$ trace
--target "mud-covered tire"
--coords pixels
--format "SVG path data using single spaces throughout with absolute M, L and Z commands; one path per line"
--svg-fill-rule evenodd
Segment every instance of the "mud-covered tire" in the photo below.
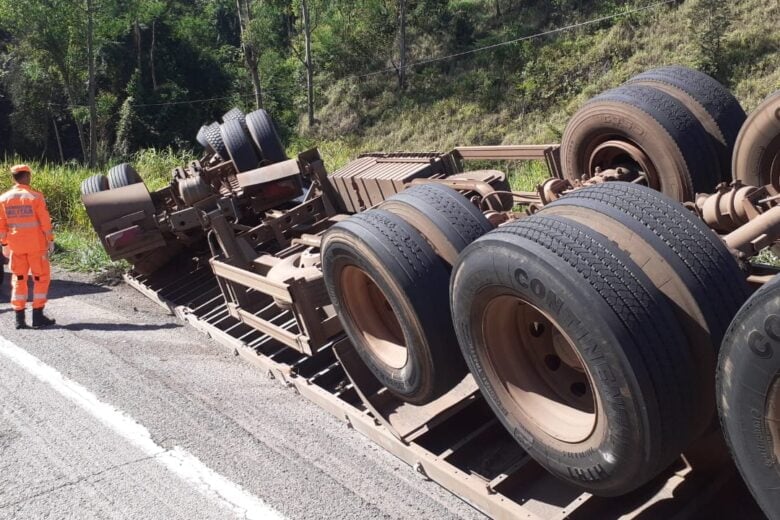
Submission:
M 702 72 L 682 66 L 668 66 L 647 71 L 630 79 L 626 84 L 637 84 L 650 85 L 671 95 L 683 103 L 700 122 L 710 137 L 710 141 L 718 156 L 722 181 L 727 182 L 731 181 L 731 159 L 737 136 L 747 116 L 740 104 L 730 91 L 715 79 Z
M 752 112 L 745 122 L 737 138 L 733 154 L 732 167 L 734 178 L 740 180 L 744 183 L 755 186 L 770 184 L 780 189 L 780 89 L 769 96 Z
M 733 319 L 722 345 L 717 376 L 718 407 L 723 432 L 737 466 L 749 489 L 768 518 L 776 519 L 780 514 L 780 466 L 778 448 L 780 444 L 780 377 L 780 277 L 776 276 L 749 299 Z
M 472 373 L 498 418 L 530 456 L 558 477 L 592 493 L 607 496 L 621 495 L 641 486 L 667 467 L 694 438 L 690 418 L 694 411 L 692 370 L 695 362 L 689 354 L 682 331 L 659 291 L 631 258 L 598 233 L 562 217 L 537 215 L 500 227 L 477 240 L 463 251 L 451 277 L 450 300 L 459 343 Z M 564 406 L 566 395 L 552 393 L 538 381 L 547 369 L 557 374 L 561 363 L 530 367 L 518 353 L 530 351 L 519 339 L 526 329 L 515 314 L 528 307 L 537 309 L 574 348 L 592 387 L 594 405 L 592 430 L 581 424 L 583 417 Z M 558 433 L 552 426 L 559 416 L 570 418 L 561 427 L 571 438 Z
M 433 247 L 435 252 L 451 265 L 455 263 L 460 252 L 472 242 L 494 228 L 480 210 L 460 193 L 453 189 L 439 184 L 424 184 L 409 188 L 404 191 L 389 198 L 378 207 L 400 216 L 419 231 Z
M 109 189 L 109 182 L 106 176 L 101 174 L 93 175 L 81 182 L 80 189 L 81 196 L 101 192 Z
M 444 394 L 460 381 L 466 373 L 466 366 L 458 349 L 448 304 L 449 267 L 415 229 L 398 216 L 383 210 L 372 210 L 356 215 L 331 227 L 322 239 L 322 261 L 323 275 L 328 292 L 345 329 L 361 358 L 381 383 L 402 400 L 415 404 L 427 403 Z
M 561 145 L 561 159 L 564 175 L 571 180 L 579 179 L 583 174 L 590 176 L 597 165 L 603 169 L 615 166 L 608 164 L 599 164 L 599 155 L 591 156 L 599 147 L 612 142 L 627 142 L 639 148 L 647 158 L 651 186 L 679 201 L 691 201 L 696 193 L 710 193 L 720 181 L 717 156 L 703 127 L 690 111 L 673 96 L 649 86 L 637 85 L 626 85 L 607 91 L 588 102 L 571 118 L 565 129 Z
M 750 294 L 745 278 L 733 256 L 729 253 L 722 240 L 691 212 L 679 203 L 649 188 L 628 183 L 611 182 L 574 191 L 544 208 L 540 215 L 558 215 L 574 220 L 599 232 L 627 253 L 668 299 L 688 340 L 692 357 L 697 360 L 697 411 L 694 420 L 698 432 L 703 432 L 711 422 L 715 411 L 714 378 L 718 351 L 729 322 Z
M 233 120 L 237 120 L 243 123 L 245 122 L 245 115 L 243 111 L 237 107 L 234 107 L 231 109 L 222 116 L 223 123 L 229 121 Z
M 281 162 L 288 159 L 271 117 L 265 110 L 261 109 L 249 113 L 246 117 L 246 123 L 248 130 L 264 161 L 271 163 Z
M 208 152 L 212 152 L 214 151 L 211 146 L 206 136 L 208 125 L 202 125 L 199 129 L 196 135 L 196 141 Z
M 108 182 L 111 189 L 123 187 L 142 182 L 142 179 L 135 169 L 129 163 L 121 163 L 121 164 L 114 166 L 109 170 L 108 176 Z
M 214 121 L 204 129 L 204 136 L 209 145 L 209 149 L 223 160 L 228 160 L 229 158 L 222 136 L 220 124 Z
M 251 142 L 239 120 L 234 119 L 227 121 L 221 125 L 221 132 L 225 147 L 230 158 L 233 162 L 237 172 L 243 172 L 257 168 L 259 163 L 259 159 Z

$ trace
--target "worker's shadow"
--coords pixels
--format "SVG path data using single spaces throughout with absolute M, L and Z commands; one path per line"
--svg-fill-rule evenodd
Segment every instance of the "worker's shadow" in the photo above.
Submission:
M 48 298 L 49 300 L 67 297 L 109 292 L 111 289 L 106 287 L 94 284 L 88 283 L 60 280 L 53 280 L 49 290 Z
M 48 297 L 49 300 L 57 299 L 67 297 L 103 293 L 108 292 L 112 289 L 106 287 L 94 284 L 61 280 L 53 280 L 49 290 Z M 0 301 L 6 301 L 10 298 L 11 286 L 11 275 L 6 272 L 0 285 Z M 30 283 L 29 292 L 33 290 L 32 283 Z
M 182 327 L 182 325 L 170 323 L 164 324 L 144 324 L 122 323 L 71 323 L 60 325 L 58 324 L 54 327 L 72 331 L 79 331 L 90 330 L 95 331 L 120 332 L 149 331 L 171 329 L 177 329 Z

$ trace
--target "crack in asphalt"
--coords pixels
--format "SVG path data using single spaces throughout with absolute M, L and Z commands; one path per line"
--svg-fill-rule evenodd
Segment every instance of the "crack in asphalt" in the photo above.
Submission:
M 157 458 L 160 454 L 152 456 L 147 456 L 117 464 L 101 470 L 55 486 L 48 489 L 37 492 L 31 495 L 12 502 L 0 503 L 0 509 L 5 509 L 19 505 L 30 500 L 42 497 L 67 487 L 78 485 L 87 481 L 92 478 L 97 477 L 121 468 L 142 462 L 151 460 Z

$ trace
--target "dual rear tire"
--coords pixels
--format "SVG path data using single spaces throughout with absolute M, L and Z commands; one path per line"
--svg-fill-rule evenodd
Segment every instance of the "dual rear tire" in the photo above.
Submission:
M 644 482 L 668 465 L 692 437 L 688 419 L 694 408 L 692 382 L 684 376 L 693 371 L 693 360 L 684 346 L 682 331 L 648 278 L 603 236 L 566 218 L 538 214 L 490 233 L 465 250 L 452 276 L 451 305 L 459 342 L 472 374 L 500 421 L 529 454 L 555 475 L 600 495 L 619 495 Z
M 467 370 L 458 348 L 448 301 L 448 288 L 452 261 L 464 247 L 492 228 L 482 213 L 458 192 L 440 185 L 422 185 L 413 187 L 389 199 L 377 209 L 361 213 L 333 226 L 325 233 L 322 243 L 322 268 L 327 290 L 345 329 L 363 362 L 388 390 L 404 401 L 419 405 L 428 403 L 441 396 L 463 379 Z
M 710 425 L 714 415 L 713 375 L 724 325 L 749 294 L 742 273 L 720 240 L 680 204 L 648 188 L 624 183 L 608 183 L 577 191 L 529 217 L 490 232 L 463 250 L 453 272 L 450 291 L 453 321 L 466 362 L 497 416 L 528 453 L 555 475 L 597 495 L 622 495 L 644 484 L 666 467 Z
M 564 132 L 561 145 L 561 158 L 564 175 L 572 182 L 591 177 L 599 169 L 604 170 L 623 166 L 644 174 L 644 183 L 678 201 L 692 201 L 697 193 L 710 193 L 718 183 L 731 180 L 730 155 L 745 115 L 737 100 L 717 81 L 700 72 L 682 67 L 666 67 L 645 72 L 631 79 L 624 85 L 593 98 L 571 118 Z
M 286 154 L 273 121 L 269 114 L 263 108 L 245 115 L 240 109 L 234 107 L 223 115 L 222 124 L 215 122 L 209 125 L 202 126 L 197 133 L 196 140 L 209 153 L 215 153 L 223 160 L 229 160 L 233 162 L 237 172 L 245 171 L 256 168 L 260 163 L 271 164 L 286 160 Z
M 622 183 L 609 183 L 575 191 L 534 215 L 491 231 L 482 213 L 456 192 L 438 185 L 415 186 L 373 209 L 336 224 L 324 236 L 322 244 L 323 275 L 330 297 L 357 352 L 378 380 L 401 400 L 423 405 L 446 393 L 470 371 L 496 415 L 523 448 L 553 474 L 597 495 L 623 495 L 649 481 L 666 467 L 712 424 L 715 409 L 714 376 L 718 351 L 728 320 L 749 295 L 743 275 L 720 239 L 679 203 L 646 187 Z M 446 260 L 457 257 L 454 267 Z

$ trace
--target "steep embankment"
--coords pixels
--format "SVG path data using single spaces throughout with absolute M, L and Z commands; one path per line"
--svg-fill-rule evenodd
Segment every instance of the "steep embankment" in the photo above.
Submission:
M 309 137 L 324 149 L 332 167 L 342 165 L 351 155 L 364 150 L 436 149 L 443 150 L 457 144 L 503 144 L 557 142 L 568 119 L 584 101 L 644 70 L 673 63 L 696 67 L 700 65 L 701 36 L 694 30 L 694 25 L 708 23 L 697 0 L 688 0 L 574 30 L 442 62 L 435 67 L 415 68 L 406 95 L 396 96 L 390 77 L 382 84 L 372 78 L 339 82 L 326 91 L 327 103 L 319 112 L 320 130 Z M 723 2 L 730 14 L 731 23 L 722 36 L 719 56 L 721 63 L 720 78 L 734 93 L 749 112 L 769 93 L 780 87 L 780 30 L 775 22 L 780 18 L 780 1 L 745 0 L 738 2 Z M 503 31 L 486 26 L 478 27 L 486 36 L 491 30 L 494 41 L 511 39 L 567 24 L 550 25 L 549 21 L 534 23 L 534 12 L 529 10 L 525 24 Z M 458 8 L 478 10 L 488 3 L 463 1 Z M 417 49 L 412 61 L 427 57 L 426 50 Z M 506 16 L 525 16 L 520 11 Z M 435 44 L 427 48 L 435 55 Z

